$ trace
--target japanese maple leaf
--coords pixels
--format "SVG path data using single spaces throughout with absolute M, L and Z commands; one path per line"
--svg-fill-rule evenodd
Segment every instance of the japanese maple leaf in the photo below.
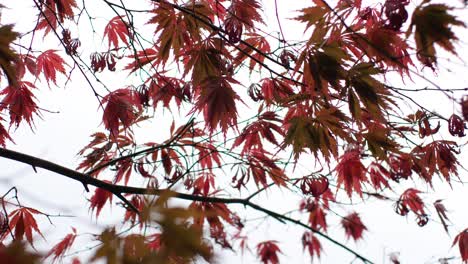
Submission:
M 468 263 L 468 228 L 467 228 L 456 236 L 455 238 L 452 246 L 458 243 L 461 256 L 462 260 L 464 263 Z
M 144 218 L 143 214 L 136 212 L 130 208 L 126 208 L 125 214 L 123 222 L 125 223 L 130 222 L 131 226 L 135 224 L 135 222 L 139 223 L 139 227 L 142 228 L 144 223 Z M 130 203 L 136 208 L 137 208 L 139 212 L 143 212 L 144 209 L 146 205 L 145 200 L 142 195 L 133 195 L 131 199 L 130 198 Z
M 354 212 L 347 216 L 342 219 L 341 223 L 345 231 L 347 238 L 351 237 L 356 241 L 362 238 L 363 231 L 368 229 L 365 226 L 362 222 L 360 218 L 358 213 Z
M 203 173 L 194 181 L 193 186 L 194 187 L 193 194 L 196 195 L 201 195 L 206 196 L 209 194 L 210 190 L 215 188 L 215 175 L 211 173 Z
M 134 61 L 128 64 L 124 69 L 125 70 L 130 70 L 130 73 L 134 72 L 139 69 L 148 64 L 152 66 L 153 68 L 153 62 L 157 60 L 159 55 L 158 49 L 155 45 L 155 47 L 146 49 L 139 51 L 138 51 L 133 55 L 128 56 L 128 58 L 132 58 Z
M 112 201 L 113 194 L 110 192 L 104 189 L 100 188 L 96 188 L 94 195 L 90 198 L 90 210 L 93 211 L 96 209 L 96 217 L 98 217 L 103 207 L 109 200 L 110 204 Z M 111 182 L 107 181 L 105 181 L 109 183 Z
M 326 233 L 327 229 L 326 214 L 323 207 L 319 205 L 319 203 L 318 203 L 314 201 L 307 203 L 307 207 L 305 208 L 309 213 L 308 221 L 312 228 L 316 230 L 318 230 L 323 229 Z
M 314 236 L 313 232 L 305 232 L 302 237 L 302 239 L 303 249 L 308 251 L 313 260 L 315 256 L 318 258 L 320 258 L 322 247 L 320 242 L 316 236 Z
M 258 243 L 257 246 L 257 254 L 261 261 L 265 264 L 271 263 L 272 264 L 279 264 L 278 253 L 281 253 L 281 251 L 277 244 L 277 241 L 263 241 L 265 242 Z
M 264 23 L 262 18 L 259 12 L 261 9 L 261 4 L 256 0 L 233 0 L 230 7 L 228 9 L 228 13 L 239 20 L 247 29 L 252 29 L 254 26 L 254 22 Z
M 447 221 L 449 221 L 449 219 L 447 215 L 447 210 L 443 203 L 442 205 L 442 200 L 438 200 L 434 202 L 434 206 L 443 226 L 445 231 L 448 233 L 448 226 Z
M 254 33 L 250 33 L 246 34 L 247 38 L 243 42 L 239 44 L 239 51 L 234 60 L 234 65 L 237 66 L 243 63 L 247 57 L 250 59 L 249 66 L 249 70 L 252 72 L 254 68 L 257 64 L 260 64 L 259 68 L 261 68 L 266 56 L 264 55 L 270 53 L 271 49 L 269 43 L 266 38 L 258 34 Z
M 63 257 L 66 251 L 71 247 L 75 240 L 77 233 L 76 235 L 76 230 L 73 226 L 72 228 L 72 232 L 67 235 L 57 244 L 47 253 L 46 257 L 53 256 L 52 261 L 53 262 L 57 261 L 59 258 Z
M 221 167 L 221 159 L 219 151 L 217 150 L 215 146 L 209 143 L 202 143 L 194 145 L 199 152 L 199 160 L 198 160 L 202 169 L 207 169 L 210 171 L 212 171 L 214 163 L 216 163 L 218 167 Z
M 36 88 L 33 83 L 22 81 L 24 82 L 19 82 L 17 87 L 8 86 L 0 92 L 1 95 L 5 95 L 2 101 L 0 106 L 0 110 L 7 109 L 9 110 L 10 118 L 10 125 L 15 124 L 17 128 L 19 124 L 23 119 L 31 126 L 33 122 L 33 114 L 39 115 L 39 109 L 36 104 L 35 97 L 31 91 L 31 89 Z
M 0 146 L 6 147 L 5 146 L 6 142 L 4 141 L 9 140 L 13 142 L 13 141 L 8 132 L 5 128 L 1 122 L 0 125 Z M 0 121 L 4 121 L 3 120 L 0 116 Z
M 42 11 L 39 15 L 40 17 L 36 29 L 40 30 L 41 29 L 45 29 L 44 35 L 46 35 L 53 29 L 57 29 L 59 23 L 57 22 L 63 23 L 65 19 L 69 19 L 73 18 L 74 14 L 73 8 L 77 7 L 76 0 L 45 0 Z
M 424 207 L 424 203 L 423 201 L 418 194 L 422 192 L 416 189 L 410 188 L 409 188 L 401 195 L 398 202 L 397 203 L 397 209 L 401 209 L 402 210 L 397 210 L 397 213 L 399 213 L 403 215 L 406 215 L 401 213 L 398 211 L 404 212 L 408 212 L 408 209 L 412 211 L 416 214 L 419 215 L 423 215 L 425 214 Z
M 21 240 L 25 237 L 28 242 L 33 246 L 33 237 L 32 232 L 34 231 L 43 237 L 43 236 L 39 229 L 36 221 L 33 215 L 36 214 L 40 214 L 42 213 L 32 208 L 22 207 L 11 212 L 9 215 L 10 222 L 9 223 L 10 229 L 14 234 L 15 240 Z
M 128 128 L 129 126 L 133 124 L 137 117 L 137 112 L 142 109 L 139 99 L 136 93 L 129 87 L 127 88 L 123 88 L 112 92 L 105 96 L 102 100 L 102 104 L 106 104 L 103 115 L 103 121 L 105 128 L 109 130 L 112 136 L 116 137 L 118 135 L 119 125 L 121 124 L 124 128 Z
M 407 32 L 407 36 L 413 31 L 413 27 L 415 27 L 414 36 L 418 53 L 417 54 L 418 59 L 425 65 L 433 68 L 437 63 L 435 44 L 456 55 L 457 54 L 453 43 L 459 39 L 451 29 L 455 26 L 466 27 L 465 23 L 447 12 L 454 9 L 444 4 L 425 4 L 423 5 L 419 5 L 413 13 L 410 26 Z
M 213 77 L 205 80 L 201 86 L 202 86 L 201 94 L 198 96 L 195 108 L 192 111 L 196 109 L 203 111 L 205 121 L 210 132 L 212 132 L 219 126 L 225 134 L 230 127 L 235 127 L 237 124 L 237 117 L 236 100 L 240 100 L 240 97 L 235 93 L 227 79 Z M 232 82 L 237 83 L 234 79 L 228 79 Z
M 115 16 L 117 17 L 112 18 L 106 26 L 104 32 L 104 38 L 107 37 L 108 39 L 108 45 L 110 49 L 112 45 L 113 45 L 115 49 L 119 49 L 119 40 L 121 41 L 128 46 L 128 39 L 130 39 L 130 34 L 128 28 L 129 28 L 128 24 L 124 20 L 124 18 L 120 16 Z
M 51 81 L 56 85 L 56 80 L 57 72 L 64 74 L 66 73 L 64 65 L 67 65 L 61 56 L 57 55 L 56 50 L 47 50 L 37 57 L 36 64 L 36 76 L 42 73 L 48 83 Z
M 238 146 L 244 142 L 244 146 L 241 152 L 242 155 L 247 152 L 253 148 L 263 149 L 262 139 L 265 139 L 269 142 L 275 145 L 279 145 L 274 135 L 274 131 L 281 135 L 284 135 L 282 128 L 278 125 L 270 121 L 282 122 L 281 121 L 274 112 L 268 111 L 259 116 L 259 120 L 256 121 L 245 127 L 241 134 L 236 138 L 233 144 L 232 148 Z
M 367 181 L 365 168 L 360 159 L 360 150 L 349 150 L 340 157 L 338 163 L 336 167 L 337 177 L 337 189 L 343 184 L 344 188 L 347 193 L 350 198 L 354 189 L 362 198 L 362 193 L 361 186 L 362 182 L 366 182 Z
M 383 187 L 390 188 L 388 181 L 391 177 L 390 172 L 386 169 L 380 164 L 375 162 L 372 162 L 368 167 L 367 169 L 370 176 L 370 181 L 373 186 L 376 190 L 381 189 L 379 190 L 383 190 Z
M 14 63 L 18 58 L 14 50 L 10 48 L 10 44 L 17 38 L 18 34 L 12 30 L 13 26 L 11 25 L 0 26 L 0 67 L 7 78 L 9 85 L 13 86 L 17 86 L 17 66 L 15 67 Z

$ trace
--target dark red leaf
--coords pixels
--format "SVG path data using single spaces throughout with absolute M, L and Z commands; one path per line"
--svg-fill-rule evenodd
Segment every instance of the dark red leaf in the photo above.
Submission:
M 317 237 L 315 236 L 314 236 L 313 232 L 305 232 L 302 237 L 303 250 L 307 249 L 312 259 L 316 256 L 319 260 L 321 254 L 322 248 L 321 244 Z
M 345 233 L 348 238 L 351 237 L 356 241 L 362 238 L 363 231 L 368 229 L 367 228 L 362 222 L 358 214 L 359 213 L 354 212 L 343 218 L 341 222 L 344 229 L 345 229 Z
M 448 123 L 449 131 L 452 136 L 464 137 L 465 135 L 464 129 L 465 130 L 466 129 L 466 125 L 459 115 L 453 114 L 449 119 Z
M 107 202 L 111 203 L 112 201 L 113 194 L 110 192 L 104 189 L 100 188 L 96 188 L 94 195 L 91 197 L 90 202 L 90 210 L 93 211 L 96 209 L 96 217 L 98 217 L 102 209 Z M 107 181 L 105 181 L 109 183 L 111 182 Z
M 456 236 L 455 238 L 452 246 L 458 243 L 459 247 L 460 254 L 463 262 L 466 263 L 468 263 L 468 228 L 467 228 Z
M 103 122 L 106 129 L 110 131 L 111 136 L 117 137 L 120 124 L 125 128 L 127 128 L 133 124 L 138 116 L 138 112 L 142 109 L 137 93 L 129 87 L 127 88 L 119 89 L 106 95 L 102 100 L 102 104 L 106 104 L 104 108 L 103 118 Z
M 265 264 L 271 263 L 272 264 L 278 264 L 279 262 L 278 253 L 282 253 L 278 246 L 276 241 L 265 241 L 258 244 L 257 245 L 257 254 L 261 261 Z
M 15 240 L 21 240 L 25 237 L 28 242 L 33 246 L 33 237 L 32 232 L 34 231 L 43 237 L 43 236 L 39 229 L 36 221 L 33 215 L 36 214 L 41 214 L 40 212 L 31 208 L 23 207 L 12 211 L 9 215 L 10 220 L 9 225 L 10 230 L 14 233 Z

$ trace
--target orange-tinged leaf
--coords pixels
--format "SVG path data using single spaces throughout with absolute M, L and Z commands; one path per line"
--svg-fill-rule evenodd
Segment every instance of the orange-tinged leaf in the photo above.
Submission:
M 11 25 L 5 25 L 0 27 L 0 66 L 8 80 L 9 86 L 16 86 L 18 81 L 17 78 L 16 67 L 15 69 L 14 63 L 17 59 L 16 53 L 10 48 L 10 44 L 17 38 L 18 34 L 12 30 L 13 26 Z
M 104 38 L 108 37 L 108 45 L 110 49 L 112 45 L 116 49 L 120 48 L 119 43 L 121 41 L 127 46 L 129 45 L 128 41 L 131 37 L 130 38 L 130 33 L 128 29 L 129 28 L 128 24 L 125 20 L 124 22 L 124 17 L 120 16 L 115 16 L 117 17 L 112 18 L 106 26 L 104 32 Z
M 52 81 L 55 85 L 56 83 L 57 72 L 64 74 L 66 74 L 64 65 L 66 64 L 62 57 L 57 54 L 55 50 L 47 50 L 37 57 L 36 64 L 36 76 L 42 73 L 48 83 Z
M 197 17 L 194 16 L 190 13 L 176 11 L 175 8 L 168 3 L 160 2 L 156 8 L 151 12 L 154 13 L 154 17 L 149 20 L 147 24 L 156 24 L 155 34 L 159 34 L 158 38 L 156 42 L 159 47 L 158 60 L 164 63 L 167 61 L 170 55 L 170 51 L 172 50 L 174 56 L 179 58 L 182 50 L 193 45 L 193 43 L 200 40 L 202 30 L 210 31 L 211 29 L 207 24 L 197 20 L 198 19 L 204 19 L 213 15 L 212 10 L 204 3 L 200 1 L 196 2 L 192 1 L 185 4 L 181 7 L 194 13 Z

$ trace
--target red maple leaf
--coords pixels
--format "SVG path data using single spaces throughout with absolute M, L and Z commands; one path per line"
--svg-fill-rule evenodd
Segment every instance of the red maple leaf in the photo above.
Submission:
M 56 80 L 57 72 L 64 74 L 66 73 L 64 65 L 66 64 L 62 57 L 56 54 L 56 50 L 47 50 L 37 57 L 36 64 L 36 71 L 35 75 L 38 76 L 42 73 L 49 84 L 50 79 L 56 85 Z
M 455 238 L 452 246 L 458 243 L 461 256 L 462 259 L 464 263 L 468 263 L 468 228 L 467 228 L 456 236 Z
M 33 230 L 37 233 L 43 237 L 43 236 L 39 229 L 36 221 L 33 214 L 42 214 L 37 210 L 31 208 L 23 207 L 12 211 L 9 215 L 10 222 L 9 225 L 10 229 L 14 234 L 15 240 L 22 240 L 25 236 L 27 241 L 33 246 L 33 238 L 32 234 Z
M 96 188 L 94 195 L 90 198 L 90 204 L 91 202 L 90 209 L 91 211 L 95 211 L 93 210 L 96 209 L 96 217 L 98 217 L 103 207 L 108 201 L 112 203 L 112 200 L 113 194 L 110 192 L 104 189 L 100 188 Z M 108 181 L 104 181 L 109 183 L 111 183 Z
M 107 37 L 108 39 L 108 45 L 110 49 L 112 44 L 116 50 L 117 49 L 119 48 L 119 39 L 128 46 L 128 39 L 130 38 L 130 34 L 128 29 L 129 27 L 126 21 L 124 21 L 123 17 L 119 16 L 115 16 L 117 17 L 112 18 L 106 26 L 104 32 L 104 38 Z
M 0 110 L 8 108 L 10 116 L 10 126 L 14 123 L 18 127 L 19 123 L 24 119 L 31 126 L 33 122 L 33 114 L 39 115 L 38 108 L 34 100 L 35 96 L 32 94 L 31 89 L 36 87 L 32 83 L 23 81 L 18 83 L 18 87 L 8 86 L 0 92 L 1 95 L 5 95 L 0 105 Z
M 205 121 L 210 132 L 212 132 L 219 126 L 225 134 L 230 127 L 235 127 L 237 123 L 237 112 L 235 100 L 240 100 L 240 98 L 234 91 L 228 81 L 235 83 L 238 82 L 230 78 L 221 78 L 211 77 L 202 82 L 200 95 L 198 97 L 195 108 L 192 111 L 196 109 L 203 112 Z
M 308 221 L 312 228 L 316 230 L 318 230 L 323 229 L 326 233 L 327 229 L 326 214 L 323 207 L 316 201 L 309 199 L 301 201 L 300 208 L 301 211 L 305 211 L 309 212 L 309 214 Z
M 193 193 L 195 195 L 200 195 L 207 196 L 209 193 L 210 189 L 214 189 L 215 187 L 215 175 L 211 173 L 202 173 L 201 176 L 196 179 L 193 184 L 194 188 Z
M 380 164 L 375 162 L 372 162 L 368 167 L 367 169 L 370 176 L 370 179 L 371 183 L 376 190 L 380 189 L 383 190 L 383 186 L 387 187 L 385 188 L 390 188 L 390 186 L 387 179 L 391 179 L 390 172 L 386 169 Z
M 262 262 L 265 264 L 271 263 L 272 264 L 279 264 L 278 253 L 282 253 L 278 246 L 276 241 L 263 241 L 265 242 L 258 243 L 257 246 L 257 254 Z
M 53 262 L 54 262 L 63 256 L 67 250 L 71 247 L 75 240 L 77 233 L 76 235 L 76 230 L 73 226 L 72 229 L 73 232 L 67 235 L 57 244 L 47 253 L 46 257 L 53 255 L 52 263 Z
M 133 55 L 128 56 L 128 58 L 130 58 L 134 59 L 134 61 L 128 64 L 124 69 L 125 70 L 130 70 L 130 73 L 142 68 L 144 66 L 148 64 L 150 64 L 153 68 L 153 62 L 156 61 L 159 57 L 159 52 L 157 47 L 155 45 L 155 47 L 142 50 L 137 52 Z
M 141 111 L 142 107 L 140 103 L 139 99 L 136 93 L 129 87 L 127 88 L 122 88 L 110 93 L 103 98 L 102 104 L 106 104 L 103 115 L 103 121 L 105 128 L 109 130 L 112 136 L 117 137 L 120 123 L 125 128 L 127 128 L 134 123 L 137 117 L 137 112 Z
M 447 221 L 449 221 L 449 219 L 447 215 L 447 210 L 443 203 L 442 205 L 442 200 L 438 200 L 434 202 L 434 206 L 444 228 L 447 233 L 448 233 L 448 226 Z
M 259 116 L 258 120 L 252 123 L 245 127 L 241 134 L 236 138 L 232 146 L 233 149 L 243 143 L 245 144 L 240 154 L 243 154 L 253 149 L 263 149 L 262 139 L 265 139 L 269 142 L 275 145 L 279 145 L 274 135 L 274 131 L 281 135 L 284 135 L 282 128 L 278 125 L 270 121 L 282 122 L 274 112 L 268 111 Z
M 212 172 L 213 166 L 213 162 L 214 162 L 219 166 L 217 167 L 221 167 L 221 159 L 219 151 L 217 150 L 215 146 L 209 143 L 200 143 L 195 145 L 195 147 L 199 152 L 199 160 L 198 160 L 202 169 L 207 169 Z
M 367 180 L 365 170 L 365 168 L 360 159 L 360 150 L 349 150 L 342 155 L 339 159 L 339 161 L 336 167 L 337 177 L 337 189 L 343 184 L 346 191 L 349 197 L 351 197 L 353 190 L 359 194 L 362 198 L 362 193 L 361 186 L 362 182 L 366 182 Z
M 13 142 L 13 141 L 8 132 L 3 125 L 3 124 L 0 123 L 0 146 L 6 147 L 5 146 L 6 142 L 5 142 L 7 139 Z M 0 121 L 3 121 L 3 118 L 0 117 Z
M 123 221 L 124 223 L 129 222 L 133 225 L 134 225 L 138 218 L 138 222 L 141 229 L 142 228 L 144 223 L 144 221 L 142 221 L 142 216 L 144 216 L 140 213 L 136 212 L 130 208 L 126 208 L 125 216 Z M 136 208 L 137 208 L 139 212 L 142 212 L 145 206 L 146 206 L 144 197 L 143 196 L 137 195 L 133 195 L 131 199 L 130 198 L 130 203 Z
M 313 232 L 305 232 L 302 237 L 302 242 L 304 251 L 306 248 L 313 260 L 314 256 L 317 256 L 318 259 L 319 258 L 322 250 L 322 247 L 320 242 L 316 236 L 314 236 Z
M 413 211 L 415 214 L 420 215 L 425 215 L 424 207 L 424 203 L 422 199 L 421 199 L 418 194 L 422 192 L 416 189 L 410 188 L 409 188 L 402 194 L 397 202 L 395 210 L 401 215 L 406 215 L 408 211 L 409 210 Z
M 230 6 L 227 11 L 235 18 L 239 20 L 247 29 L 252 29 L 254 26 L 254 22 L 258 22 L 263 23 L 263 20 L 259 12 L 261 8 L 261 4 L 256 0 L 233 0 Z
M 362 222 L 360 218 L 358 213 L 354 212 L 347 216 L 342 219 L 341 223 L 345 231 L 347 238 L 351 237 L 356 241 L 362 238 L 363 231 L 368 229 L 365 226 Z
M 237 66 L 243 63 L 245 63 L 245 59 L 248 58 L 250 59 L 249 66 L 249 70 L 252 72 L 256 64 L 261 63 L 262 65 L 265 59 L 265 54 L 270 54 L 271 50 L 269 43 L 266 38 L 258 34 L 254 33 L 249 33 L 245 35 L 247 35 L 247 39 L 244 40 L 244 42 L 239 44 L 239 51 L 234 60 L 234 65 Z
M 59 22 L 63 23 L 65 19 L 73 18 L 74 14 L 73 9 L 77 7 L 76 0 L 46 0 L 43 4 L 43 8 L 41 13 L 39 14 L 40 18 L 36 30 L 45 29 L 44 35 L 46 35 L 53 29 L 57 29 L 58 23 Z

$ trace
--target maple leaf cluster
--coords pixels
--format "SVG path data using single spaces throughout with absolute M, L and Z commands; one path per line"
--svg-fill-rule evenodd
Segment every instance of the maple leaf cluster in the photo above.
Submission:
M 212 263 L 217 250 L 249 249 L 251 222 L 242 210 L 231 204 L 239 204 L 265 214 L 272 219 L 307 228 L 297 241 L 312 258 L 323 257 L 322 240 L 328 240 L 365 262 L 372 262 L 346 245 L 348 239 L 360 241 L 371 226 L 365 216 L 346 203 L 374 199 L 394 203 L 394 212 L 405 217 L 414 216 L 418 226 L 428 225 L 437 216 L 446 233 L 452 228 L 447 208 L 438 198 L 430 209 L 427 196 L 438 187 L 437 178 L 451 186 L 463 181 L 460 160 L 468 115 L 468 96 L 458 96 L 467 89 L 441 87 L 424 75 L 424 67 L 439 71 L 441 49 L 457 57 L 459 34 L 466 26 L 452 5 L 425 1 L 414 7 L 409 0 L 383 0 L 377 5 L 358 0 L 310 1 L 287 22 L 305 29 L 304 35 L 291 37 L 283 27 L 284 19 L 276 1 L 242 0 L 154 0 L 145 3 L 146 8 L 137 8 L 122 2 L 103 1 L 103 6 L 113 12 L 111 16 L 87 0 L 34 0 L 35 24 L 30 32 L 16 33 L 14 25 L 0 25 L 0 134 L 1 156 L 46 169 L 81 182 L 89 193 L 89 212 L 98 220 L 108 206 L 118 205 L 122 224 L 107 228 L 92 238 L 99 243 L 89 262 L 104 260 L 110 263 L 188 263 L 200 258 Z M 14 143 L 14 132 L 25 123 L 32 129 L 41 129 L 37 117 L 47 120 L 52 113 L 41 95 L 46 86 L 53 92 L 63 86 L 74 86 L 79 77 L 89 87 L 101 120 L 89 143 L 78 152 L 81 160 L 75 170 L 12 152 L 6 147 Z M 35 235 L 43 236 L 38 218 L 51 216 L 39 210 L 21 205 L 17 194 L 10 201 L 6 194 L 0 198 L 3 210 L 0 214 L 0 259 L 16 260 L 27 256 L 32 262 L 41 256 L 28 252 L 21 240 L 34 247 Z M 260 196 L 278 190 L 299 196 L 300 202 L 294 213 L 277 212 L 257 203 Z M 276 264 L 288 254 L 282 251 L 282 242 L 272 238 L 257 242 L 254 253 L 263 264 Z M 459 101 L 460 111 L 454 110 L 447 117 L 426 105 L 426 100 L 409 94 L 425 90 L 444 94 L 455 106 Z M 43 256 L 55 262 L 64 259 L 81 233 L 75 227 Z M 462 261 L 468 262 L 468 236 L 466 229 L 454 237 L 453 245 L 458 245 Z M 405 82 L 422 80 L 437 88 L 394 87 L 390 82 L 396 75 Z M 347 239 L 337 243 L 330 223 L 339 223 Z M 265 13 L 272 8 L 279 32 L 270 33 L 271 20 Z M 154 128 L 141 137 L 142 129 L 151 124 Z M 177 199 L 186 200 L 187 204 L 172 203 Z M 77 256 L 70 261 L 75 264 L 82 262 Z M 35 35 L 43 31 L 42 40 Z M 394 196 L 403 185 L 404 191 Z

